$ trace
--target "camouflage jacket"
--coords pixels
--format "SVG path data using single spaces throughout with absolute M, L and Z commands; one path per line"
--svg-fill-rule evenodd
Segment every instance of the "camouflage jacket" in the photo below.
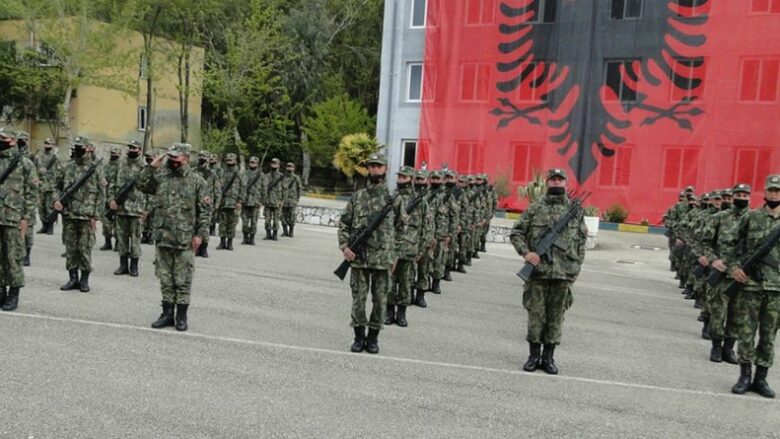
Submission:
M 114 180 L 120 164 L 121 158 L 111 161 L 105 162 L 101 165 L 102 171 L 102 175 L 106 182 Z M 107 190 L 107 185 L 105 187 Z
M 730 270 L 741 266 L 740 259 L 753 253 L 773 230 L 780 226 L 780 217 L 776 218 L 772 217 L 765 206 L 757 209 L 749 211 L 741 216 L 734 227 L 730 231 L 724 249 L 726 263 L 730 266 Z M 776 243 L 765 259 L 772 262 L 759 263 L 755 269 L 747 273 L 750 279 L 742 288 L 748 291 L 757 291 L 766 290 L 780 292 L 780 268 L 777 264 L 780 259 L 780 243 Z
M 408 214 L 407 221 L 405 233 L 400 234 L 399 245 L 399 259 L 413 260 L 417 256 L 420 249 L 419 245 L 420 243 L 421 230 L 424 226 L 425 216 L 425 212 L 422 205 L 424 201 L 424 196 L 421 201 L 415 205 L 414 209 Z M 417 198 L 418 194 L 416 194 L 410 183 L 408 187 L 398 189 L 394 195 L 398 197 L 403 203 L 404 209 Z
M 300 177 L 293 173 L 285 174 L 285 180 L 280 184 L 284 186 L 284 200 L 283 207 L 293 207 L 297 205 L 302 195 L 302 183 Z
M 222 179 L 222 187 L 220 190 L 220 200 L 219 209 L 234 209 L 236 204 L 242 202 L 243 190 L 243 184 L 239 169 L 237 166 L 224 168 Z
M 707 218 L 700 233 L 702 255 L 706 256 L 711 261 L 724 258 L 724 253 L 727 253 L 728 241 L 731 237 L 732 230 L 738 221 L 748 210 L 747 208 L 741 209 L 732 206 L 730 209 L 719 212 Z M 729 276 L 731 274 L 725 273 Z
M 105 202 L 105 196 L 106 182 L 103 172 L 104 166 L 98 165 L 95 171 L 90 177 L 75 193 L 69 202 L 64 206 L 63 217 L 69 219 L 79 219 L 83 220 L 96 219 L 102 215 Z M 96 163 L 91 157 L 86 156 L 84 157 L 71 159 L 64 167 L 62 178 L 58 185 L 61 191 L 68 187 L 86 173 L 89 168 Z
M 577 278 L 584 260 L 587 232 L 582 215 L 569 222 L 567 229 L 551 249 L 547 256 L 542 258 L 539 264 L 534 271 L 532 277 L 536 279 L 563 280 L 573 281 Z M 564 196 L 545 196 L 529 206 L 516 222 L 510 235 L 510 241 L 518 253 L 523 256 L 530 251 L 535 251 L 535 247 L 541 237 L 549 227 L 553 226 L 558 219 L 565 214 L 570 205 L 570 201 Z
M 365 258 L 361 260 L 355 260 L 351 265 L 356 268 L 365 268 L 383 270 L 389 270 L 401 254 L 400 241 L 405 232 L 403 199 L 399 198 L 393 198 L 384 183 L 379 184 L 369 184 L 369 187 L 359 190 L 352 195 L 340 219 L 338 234 L 339 248 L 343 250 L 347 245 L 350 239 L 369 224 L 372 217 L 377 214 L 389 203 L 393 202 L 393 208 L 378 228 L 371 235 L 369 242 L 365 248 Z
M 491 221 L 495 213 L 498 202 L 498 197 L 497 193 L 492 185 L 488 185 L 486 191 L 486 207 L 483 218 L 487 221 Z
M 447 204 L 448 208 L 447 218 L 448 236 L 454 237 L 458 236 L 461 219 L 461 214 L 460 210 L 461 204 L 458 195 L 460 189 L 456 187 L 443 189 L 445 192 L 443 202 Z
M 467 231 L 473 228 L 473 227 L 477 221 L 476 213 L 477 213 L 473 200 L 475 195 L 471 188 L 463 188 L 461 191 L 460 201 L 461 223 L 462 231 Z
M 53 192 L 57 190 L 57 182 L 62 178 L 63 166 L 53 149 L 51 152 L 47 153 L 42 148 L 36 155 L 34 161 L 40 182 L 39 187 L 40 192 Z
M 218 206 L 221 202 L 221 197 L 222 183 L 217 172 L 207 164 L 197 166 L 197 173 L 206 181 L 208 194 L 211 200 L 211 206 Z
M 187 166 L 180 170 L 174 171 L 167 169 L 157 169 L 147 166 L 141 173 L 137 185 L 140 190 L 154 196 L 154 209 L 155 213 L 152 219 L 154 238 L 159 247 L 183 250 L 191 248 L 191 239 L 197 235 L 203 239 L 208 235 L 211 208 L 210 203 L 209 189 L 207 183 L 198 173 L 193 171 Z
M 437 241 L 443 241 L 449 234 L 449 211 L 447 206 L 443 202 L 443 187 L 437 188 L 430 187 L 427 198 L 429 208 L 433 219 L 434 229 L 433 238 Z
M 139 176 L 140 172 L 146 165 L 142 157 L 132 159 L 127 156 L 121 159 L 113 178 L 108 180 L 107 199 L 109 201 L 114 200 L 117 196 L 119 191 L 128 183 Z M 120 216 L 141 217 L 146 211 L 146 199 L 144 194 L 137 189 L 137 179 L 136 183 L 117 212 Z
M 281 172 L 272 170 L 264 175 L 263 195 L 262 201 L 264 205 L 278 208 L 283 206 L 285 199 L 285 193 L 284 176 Z
M 427 187 L 418 190 L 423 194 L 422 201 L 415 210 L 420 210 L 421 218 L 423 222 L 418 232 L 419 236 L 418 241 L 418 254 L 424 254 L 426 250 L 432 249 L 431 244 L 434 240 L 435 226 L 435 213 L 429 203 L 429 196 Z
M 259 168 L 252 170 L 245 170 L 243 177 L 243 188 L 242 205 L 249 207 L 259 206 L 261 204 L 263 187 L 262 181 L 263 179 L 262 172 Z
M 6 226 L 17 227 L 22 220 L 27 220 L 30 224 L 34 218 L 38 192 L 38 178 L 34 164 L 28 159 L 22 157 L 13 171 L 0 187 L 0 225 Z M 16 153 L 12 148 L 0 152 L 0 172 L 5 171 L 15 157 Z
M 483 218 L 484 220 L 487 205 L 486 200 L 485 193 L 483 188 L 479 186 L 475 186 L 472 188 L 473 194 L 473 203 L 475 222 L 474 221 L 475 227 Z

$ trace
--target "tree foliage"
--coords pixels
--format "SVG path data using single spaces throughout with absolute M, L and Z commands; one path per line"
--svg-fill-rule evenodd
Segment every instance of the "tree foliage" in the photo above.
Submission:
M 378 151 L 380 146 L 378 140 L 374 137 L 366 133 L 356 133 L 347 135 L 343 137 L 335 154 L 333 160 L 333 165 L 349 178 L 353 177 L 357 174 L 364 176 L 368 176 L 368 171 L 365 163 L 371 155 Z
M 369 116 L 368 111 L 357 101 L 349 97 L 346 93 L 341 93 L 313 106 L 311 112 L 312 114 L 304 119 L 304 130 L 306 137 L 303 147 L 311 156 L 313 164 L 320 166 L 325 166 L 331 161 L 342 138 L 347 134 L 359 132 L 373 132 L 375 122 L 373 117 Z

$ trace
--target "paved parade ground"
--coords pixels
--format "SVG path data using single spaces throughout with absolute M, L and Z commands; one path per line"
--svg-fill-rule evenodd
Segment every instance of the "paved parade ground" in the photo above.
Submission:
M 67 280 L 58 228 L 55 236 L 37 236 L 18 312 L 0 314 L 0 330 L 3 334 L 0 438 L 81 438 L 436 437 L 445 438 L 532 437 L 780 437 L 780 402 L 755 395 L 735 396 L 729 391 L 739 375 L 737 366 L 709 363 L 709 342 L 701 339 L 696 309 L 680 295 L 668 266 L 664 236 L 601 232 L 599 249 L 588 253 L 582 275 L 574 288 L 574 307 L 566 314 L 563 343 L 555 353 L 561 375 L 527 374 L 520 369 L 529 352 L 525 337 L 526 316 L 521 304 L 522 281 L 513 274 L 521 267 L 510 245 L 495 244 L 463 274 L 453 273 L 454 282 L 442 283 L 442 296 L 427 294 L 428 309 L 409 308 L 409 328 L 387 327 L 380 335 L 380 355 L 349 353 L 353 334 L 348 325 L 351 301 L 348 282 L 340 282 L 332 273 L 340 261 L 333 228 L 300 225 L 295 238 L 249 247 L 238 244 L 233 252 L 211 250 L 211 259 L 197 259 L 188 333 L 148 328 L 160 312 L 159 285 L 152 271 L 153 247 L 144 245 L 140 278 L 112 276 L 118 260 L 116 253 L 95 250 L 91 293 L 61 292 L 58 287 Z M 769 383 L 780 388 L 779 368 L 772 368 Z

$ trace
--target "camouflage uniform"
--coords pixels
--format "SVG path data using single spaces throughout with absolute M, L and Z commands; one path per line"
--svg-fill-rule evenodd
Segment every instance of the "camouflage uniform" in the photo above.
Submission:
M 523 305 L 528 313 L 528 330 L 526 339 L 531 347 L 531 354 L 524 370 L 535 370 L 539 363 L 539 353 L 542 343 L 545 349 L 542 364 L 549 373 L 558 373 L 552 362 L 555 346 L 560 343 L 565 312 L 573 303 L 571 286 L 579 274 L 585 255 L 585 243 L 587 231 L 581 214 L 571 221 L 565 231 L 550 251 L 547 257 L 543 257 L 525 286 L 523 297 Z M 535 246 L 541 237 L 570 208 L 570 201 L 566 195 L 552 195 L 548 194 L 528 207 L 515 224 L 510 235 L 511 242 L 518 253 L 523 256 L 535 250 Z M 548 181 L 553 178 L 567 178 L 563 169 L 552 169 L 547 173 Z M 552 364 L 554 370 L 548 369 L 547 364 Z
M 33 246 L 34 238 L 34 228 L 36 224 L 36 217 L 34 213 L 30 217 L 23 241 L 23 248 L 19 255 L 23 262 L 22 261 L 23 266 L 30 266 L 30 254 Z M 17 143 L 18 149 L 20 155 L 34 164 L 34 157 L 31 153 L 28 147 L 30 137 L 28 133 L 24 131 L 18 131 Z
M 420 209 L 420 203 L 416 202 L 413 211 L 408 213 L 407 228 L 405 232 L 396 235 L 399 250 L 396 268 L 393 274 L 393 286 L 387 301 L 387 317 L 384 324 L 390 324 L 397 322 L 399 326 L 406 326 L 406 307 L 411 304 L 414 276 L 414 263 L 419 250 L 420 231 L 423 226 L 424 216 L 424 211 Z M 417 199 L 418 195 L 414 191 L 411 180 L 403 187 L 399 187 L 394 195 L 400 201 L 403 206 L 408 206 Z M 414 169 L 408 166 L 403 166 L 397 174 L 414 178 L 415 174 Z M 396 305 L 398 314 L 396 319 Z
M 429 272 L 426 277 L 426 284 L 428 275 L 432 278 L 431 291 L 436 294 L 441 294 L 440 282 L 444 275 L 444 263 L 443 259 L 446 252 L 446 242 L 450 235 L 449 208 L 449 204 L 445 203 L 446 191 L 442 184 L 438 186 L 432 182 L 429 197 L 429 206 L 433 211 L 435 228 L 434 233 L 435 244 L 433 250 L 432 258 L 429 265 Z M 442 173 L 435 171 L 431 173 L 431 180 L 437 177 L 442 177 Z M 418 278 L 418 285 L 420 281 Z
M 103 174 L 106 182 L 113 181 L 115 180 L 119 167 L 121 155 L 121 150 L 116 146 L 111 148 L 110 155 L 110 161 L 103 166 Z M 99 250 L 112 250 L 112 238 L 116 237 L 115 229 L 116 225 L 115 217 L 111 217 L 101 216 L 102 228 L 102 233 L 106 243 Z M 104 199 L 108 194 L 104 193 Z
M 264 176 L 264 190 L 263 199 L 266 235 L 266 239 L 276 240 L 280 221 L 281 212 L 285 199 L 284 177 L 279 170 L 273 168 Z M 279 159 L 273 158 L 272 163 L 280 164 Z
M 414 304 L 420 307 L 427 307 L 424 297 L 425 293 L 429 287 L 429 267 L 432 262 L 434 241 L 435 225 L 435 213 L 429 204 L 432 197 L 427 186 L 428 171 L 420 170 L 416 173 L 415 190 L 423 197 L 421 203 L 417 208 L 422 219 L 422 225 L 418 231 L 418 248 L 416 262 L 412 275 L 416 280 L 414 286 L 416 290 L 416 295 L 413 301 Z
M 129 274 L 133 276 L 138 276 L 138 260 L 142 254 L 140 241 L 141 237 L 141 220 L 145 213 L 146 201 L 143 193 L 134 186 L 115 213 L 115 225 L 116 247 L 120 257 L 120 268 L 113 274 Z M 141 146 L 137 141 L 132 141 L 127 146 L 137 151 L 128 152 L 127 156 L 121 159 L 113 178 L 108 181 L 107 198 L 115 201 L 120 190 L 127 184 L 137 179 L 140 173 L 145 166 L 143 160 L 140 156 Z M 135 153 L 135 157 L 130 156 Z
M 448 205 L 448 213 L 449 241 L 447 245 L 443 259 L 444 276 L 444 280 L 451 281 L 451 270 L 454 269 L 455 257 L 459 251 L 458 246 L 458 236 L 461 229 L 461 202 L 459 197 L 462 193 L 461 189 L 457 187 L 456 173 L 450 169 L 447 173 L 447 177 L 445 201 Z
M 194 269 L 194 256 L 192 241 L 194 237 L 204 238 L 208 233 L 210 206 L 210 191 L 205 180 L 187 165 L 172 170 L 171 166 L 158 170 L 150 166 L 141 171 L 137 187 L 145 193 L 156 195 L 157 214 L 154 219 L 154 236 L 156 244 L 155 274 L 160 280 L 161 286 L 163 314 L 151 326 L 158 328 L 174 325 L 174 306 L 176 310 L 175 326 L 177 330 L 187 330 L 187 311 L 190 300 L 191 287 Z M 184 155 L 189 156 L 192 148 L 186 144 L 174 144 L 168 151 L 169 160 Z
M 475 229 L 475 223 L 477 222 L 476 213 L 476 209 L 473 202 L 475 197 L 475 191 L 468 185 L 469 177 L 463 175 L 458 178 L 462 194 L 460 198 L 461 224 L 460 232 L 458 238 L 457 272 L 465 273 L 463 266 L 467 264 L 470 256 L 472 245 L 472 236 Z
M 61 178 L 63 170 L 62 164 L 58 157 L 54 147 L 55 142 L 51 139 L 44 140 L 44 147 L 36 154 L 34 162 L 37 168 L 40 181 L 38 208 L 38 215 L 42 223 L 53 211 L 53 205 L 57 195 L 57 183 Z M 53 234 L 53 223 L 46 225 L 44 223 L 38 233 Z
M 225 249 L 232 250 L 232 241 L 236 233 L 236 229 L 240 212 L 236 210 L 236 205 L 242 203 L 243 188 L 243 184 L 237 163 L 227 166 L 224 172 L 222 180 L 223 184 L 221 202 L 218 213 L 220 244 L 216 249 Z M 226 161 L 236 161 L 237 158 L 235 154 L 231 153 L 226 155 Z
M 209 163 L 209 154 L 202 150 L 199 154 L 199 163 L 197 169 L 197 173 L 206 181 L 208 189 L 208 196 L 210 197 L 209 212 L 209 225 L 213 224 L 216 213 L 214 208 L 220 204 L 221 200 L 221 193 L 222 183 L 216 170 L 211 167 Z M 196 256 L 209 258 L 207 249 L 210 238 L 210 232 L 204 236 L 200 248 L 196 251 Z
M 284 201 L 282 209 L 282 218 L 283 236 L 294 237 L 294 227 L 296 223 L 296 208 L 301 197 L 302 193 L 302 183 L 300 177 L 294 173 L 294 165 L 288 162 L 287 167 L 293 167 L 293 171 L 285 174 L 285 180 L 281 183 L 284 187 Z
M 154 195 L 144 194 L 145 211 L 146 213 L 142 220 L 142 225 L 141 244 L 152 244 L 152 222 L 155 214 L 154 210 L 155 200 Z M 151 163 L 154 158 L 151 153 L 144 154 L 145 162 L 147 166 Z
M 38 188 L 38 179 L 34 164 L 29 159 L 21 157 L 8 177 L 0 186 L 0 306 L 6 311 L 11 311 L 17 308 L 20 290 L 25 285 L 25 280 L 21 260 L 23 241 L 20 231 L 20 222 L 29 221 L 35 214 L 35 207 Z M 13 130 L 5 128 L 0 128 L 0 141 L 3 145 L 0 149 L 0 172 L 6 171 L 16 156 L 17 152 L 12 142 L 17 139 L 17 133 Z
M 486 250 L 486 238 L 490 228 L 491 221 L 494 216 L 498 201 L 498 195 L 493 186 L 488 184 L 488 178 L 487 174 L 482 174 L 484 185 L 486 191 L 485 204 L 485 210 L 483 218 L 485 222 L 480 238 L 480 251 L 485 252 Z
M 250 165 L 250 169 L 246 170 L 242 178 L 244 185 L 244 193 L 242 197 L 242 207 L 241 218 L 242 222 L 243 244 L 255 245 L 255 237 L 257 230 L 257 224 L 263 188 L 262 183 L 262 173 L 258 166 L 259 162 L 258 157 L 251 157 L 249 161 Z M 256 165 L 252 169 L 251 165 Z
M 223 169 L 220 167 L 217 155 L 216 154 L 212 154 L 209 159 L 209 164 L 211 169 L 215 174 L 217 178 L 220 182 L 219 195 L 219 200 L 215 200 L 214 204 L 212 209 L 213 209 L 209 231 L 209 236 L 216 236 L 216 226 L 218 222 L 219 213 L 218 212 L 218 207 L 220 203 L 216 201 L 221 201 L 221 185 L 224 184 L 223 177 Z

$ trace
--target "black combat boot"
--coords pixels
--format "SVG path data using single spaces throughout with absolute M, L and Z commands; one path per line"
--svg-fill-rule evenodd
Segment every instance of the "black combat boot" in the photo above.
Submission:
M 457 269 L 456 271 L 465 275 L 466 271 L 464 267 L 464 263 L 461 259 L 461 261 L 458 261 Z
M 396 322 L 397 326 L 402 327 L 407 327 L 408 323 L 405 316 L 407 307 L 403 305 L 398 305 L 396 318 Z
M 294 224 L 290 224 L 292 225 L 289 225 L 288 237 L 293 238 L 294 236 Z
M 17 309 L 18 305 L 19 295 L 20 291 L 20 287 L 9 287 L 7 297 L 2 306 L 2 311 L 13 311 Z M 763 376 L 766 377 L 766 375 Z
M 554 375 L 558 375 L 558 369 L 554 361 L 554 356 L 555 344 L 545 344 L 542 356 L 542 361 L 541 366 L 544 371 L 549 374 Z
M 416 292 L 416 297 L 414 303 L 419 307 L 424 308 L 428 307 L 424 297 L 425 295 L 425 290 L 423 289 L 417 289 Z
M 710 361 L 713 362 L 719 363 L 723 361 L 723 353 L 722 340 L 718 338 L 712 338 L 712 346 L 710 354 Z
M 353 328 L 355 335 L 354 341 L 350 348 L 352 352 L 357 353 L 362 352 L 365 348 L 366 344 L 366 340 L 365 327 L 363 326 L 357 326 Z
M 766 379 L 767 378 L 768 368 L 763 366 L 757 366 L 756 369 L 755 374 L 752 385 L 751 390 L 766 398 L 775 398 L 775 392 L 771 388 L 768 383 Z M 11 298 L 11 292 L 13 289 L 9 290 L 9 301 Z M 5 305 L 2 309 L 6 310 Z
M 7 299 L 7 290 L 5 286 L 1 287 L 0 288 L 0 307 L 2 307 Z
M 208 242 L 203 241 L 199 249 L 199 253 L 200 257 L 207 258 L 209 258 L 208 251 L 207 252 L 208 246 Z
M 36 231 L 36 234 L 42 234 L 47 233 L 48 228 L 46 224 L 42 224 L 40 229 Z
M 29 247 L 26 247 L 26 251 L 25 255 L 22 260 L 22 265 L 28 267 L 31 265 L 31 261 L 30 256 L 32 247 L 27 246 Z
M 744 394 L 751 388 L 752 363 L 740 363 L 740 376 L 736 384 L 732 388 L 732 393 L 737 394 Z
M 534 372 L 540 367 L 541 363 L 541 343 L 529 343 L 530 349 L 530 353 L 527 361 L 523 366 L 523 370 L 527 372 Z
M 709 317 L 705 317 L 703 323 L 703 325 L 701 335 L 703 339 L 707 340 L 711 340 L 711 336 L 709 330 L 709 322 L 710 318 Z
M 128 258 L 126 257 L 120 257 L 120 264 L 118 268 L 114 271 L 114 275 L 122 275 L 129 274 L 128 262 Z
M 278 241 L 278 229 L 274 228 L 272 232 L 272 238 L 270 238 L 274 241 Z
M 55 222 L 53 222 L 49 224 L 48 223 L 45 234 L 46 233 L 48 235 L 53 235 L 54 233 L 54 226 Z
M 86 293 L 90 291 L 89 282 L 89 277 L 90 273 L 91 272 L 82 270 L 81 272 L 81 276 L 79 282 L 79 290 L 84 293 Z
M 187 316 L 188 304 L 176 304 L 175 329 L 178 331 L 185 331 L 188 329 L 187 320 Z
M 225 247 L 226 250 L 232 251 L 234 250 L 233 245 L 233 238 L 228 238 L 227 241 L 227 243 Z
M 271 229 L 266 229 L 266 236 L 262 239 L 265 240 L 270 240 L 272 239 L 272 235 Z
M 686 285 L 684 292 L 683 292 L 685 295 L 684 299 L 687 300 L 694 300 L 695 298 L 695 294 L 692 286 L 690 285 Z
M 395 323 L 395 306 L 387 303 L 386 308 L 386 316 L 384 322 L 385 325 L 390 325 L 394 323 Z
M 451 272 L 451 271 L 450 267 L 447 267 L 446 266 L 444 275 L 443 280 L 448 281 L 452 281 Z
M 472 254 L 472 258 L 475 259 L 480 259 L 480 257 L 477 251 L 474 251 Z
M 69 281 L 65 284 L 59 288 L 63 291 L 75 290 L 78 289 L 79 285 L 78 270 L 76 269 L 70 269 L 69 272 Z
M 150 242 L 150 237 L 149 233 L 144 231 L 144 232 L 141 233 L 141 237 L 140 242 L 142 244 L 149 244 Z
M 255 233 L 251 233 L 249 236 L 249 240 L 248 244 L 253 246 L 256 245 L 255 238 Z
M 730 364 L 739 364 L 733 348 L 736 340 L 732 338 L 725 338 L 723 346 L 722 359 Z
M 222 237 L 220 237 L 220 243 L 217 248 L 217 250 L 222 250 L 226 248 L 226 238 Z
M 174 318 L 174 306 L 172 303 L 162 301 L 162 313 L 157 320 L 152 323 L 150 327 L 157 329 L 175 325 Z
M 103 246 L 99 249 L 102 251 L 112 250 L 113 249 L 112 242 L 110 237 L 105 237 L 105 242 Z
M 209 235 L 211 236 L 215 236 L 216 234 L 216 226 L 215 224 L 211 224 L 209 228 Z
M 481 243 L 480 249 L 479 251 L 484 253 L 485 251 L 486 253 L 486 243 L 487 242 L 483 241 Z
M 440 279 L 433 279 L 433 284 L 431 290 L 432 293 L 437 294 L 441 294 L 442 292 L 441 288 L 440 287 Z
M 288 226 L 284 224 L 282 226 L 283 233 L 282 231 L 282 236 L 285 237 L 289 236 L 288 231 Z
M 378 339 L 379 329 L 369 329 L 367 338 L 366 343 L 366 352 L 373 354 L 377 354 L 379 351 Z
M 138 277 L 139 275 L 138 267 L 139 259 L 137 258 L 132 258 L 130 259 L 129 270 L 129 275 L 132 277 Z
M 679 283 L 678 284 L 678 288 L 683 289 L 685 288 L 685 283 L 683 279 L 680 279 Z
M 696 309 L 703 309 L 703 301 L 700 296 L 697 296 L 695 299 L 693 307 Z
M 248 245 L 249 243 L 249 234 L 247 233 L 242 233 L 242 240 L 241 245 Z
M 472 265 L 471 258 L 472 260 L 472 256 L 471 254 L 467 254 L 464 264 L 466 266 L 470 266 Z

